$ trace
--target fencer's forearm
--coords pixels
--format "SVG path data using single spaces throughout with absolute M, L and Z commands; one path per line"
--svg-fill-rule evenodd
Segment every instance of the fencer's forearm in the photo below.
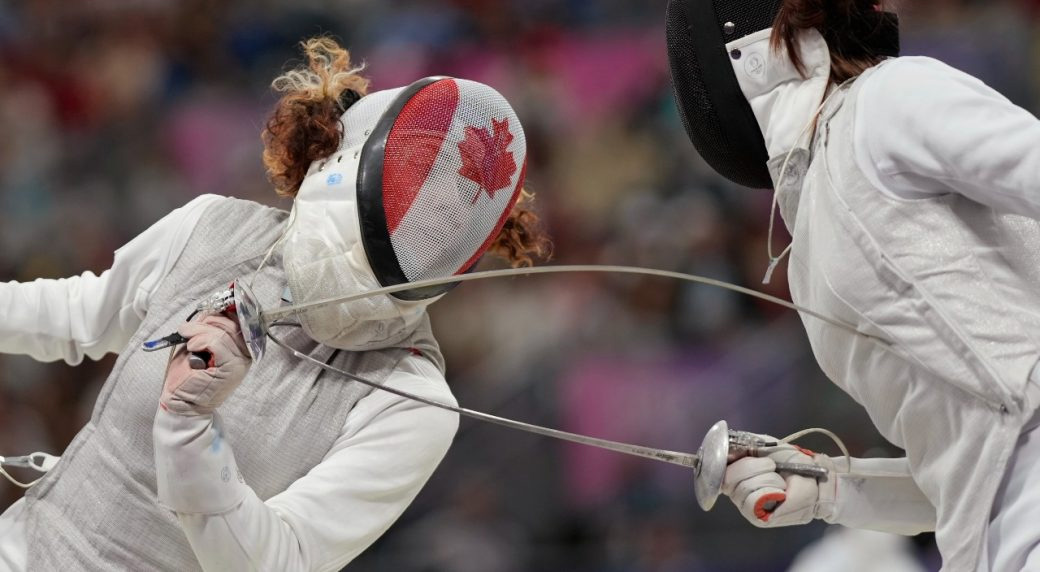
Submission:
M 834 511 L 826 520 L 831 523 L 856 528 L 906 535 L 913 535 L 934 530 L 936 525 L 936 513 L 935 508 L 912 479 L 906 458 L 892 459 L 859 459 L 853 458 L 850 472 L 838 472 Z M 843 465 L 845 459 L 835 459 L 836 463 Z
M 267 511 L 256 511 L 256 505 L 264 505 L 242 480 L 230 445 L 225 439 L 219 413 L 193 416 L 180 415 L 161 409 L 157 412 L 153 433 L 159 504 L 175 513 L 200 565 L 205 570 L 307 570 L 299 564 L 275 566 L 269 559 L 258 560 L 264 550 L 255 545 L 258 538 L 266 542 L 287 536 L 267 529 L 285 524 L 278 519 L 268 518 Z
M 186 535 L 202 569 L 208 572 L 218 572 L 226 570 L 276 570 L 288 572 L 308 571 L 317 569 L 308 559 L 308 552 L 301 549 L 297 536 L 288 523 L 263 504 L 250 489 L 241 505 L 228 512 L 216 514 L 197 514 L 177 513 L 177 519 Z
M 157 413 L 153 432 L 157 477 L 158 499 L 161 505 L 175 513 L 200 565 L 206 571 L 237 570 L 275 570 L 292 571 L 309 569 L 301 559 L 301 551 L 287 546 L 295 537 L 283 521 L 271 513 L 241 479 L 232 449 L 225 439 L 219 414 L 192 416 L 179 415 L 160 409 Z
M 111 273 L 104 273 L 100 276 L 87 272 L 79 276 L 62 279 L 42 279 L 26 283 L 11 282 L 0 284 L 0 314 L 4 318 L 0 323 L 0 353 L 23 354 L 41 361 L 63 360 L 74 365 L 80 363 L 85 356 L 97 360 L 106 353 L 120 350 L 140 322 L 121 292 L 110 292 Z
M 246 497 L 249 487 L 242 482 L 231 446 L 224 437 L 221 419 L 217 413 L 191 416 L 175 414 L 160 407 L 155 416 L 153 433 L 158 499 L 161 505 L 180 514 L 218 514 L 233 509 Z
M 160 503 L 174 511 L 204 570 L 270 569 L 291 572 L 307 570 L 339 570 L 375 541 L 405 510 L 448 450 L 459 420 L 456 415 L 377 390 L 359 401 L 349 414 L 342 433 L 323 460 L 279 494 L 261 501 L 245 481 L 240 483 L 231 448 L 221 435 L 219 416 L 178 417 L 161 410 L 157 413 L 154 439 Z M 418 375 L 395 372 L 386 384 L 440 401 L 454 402 L 442 379 L 439 386 Z
M 63 360 L 75 366 L 84 358 L 99 359 L 106 354 L 121 351 L 143 320 L 152 294 L 172 268 L 205 210 L 221 197 L 204 195 L 173 211 L 117 251 L 111 268 L 98 276 L 91 272 L 69 278 L 0 283 L 0 353 L 24 354 L 41 361 Z

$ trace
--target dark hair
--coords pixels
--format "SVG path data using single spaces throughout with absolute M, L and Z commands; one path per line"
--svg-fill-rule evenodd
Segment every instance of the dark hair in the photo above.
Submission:
M 797 44 L 799 34 L 804 30 L 815 28 L 823 35 L 830 49 L 831 61 L 831 81 L 839 83 L 856 76 L 881 62 L 884 56 L 871 47 L 870 38 L 881 32 L 882 20 L 879 16 L 884 10 L 884 0 L 783 0 L 774 24 L 771 42 L 774 51 L 785 46 L 792 62 L 802 74 L 806 73 Z
M 278 194 L 287 197 L 295 197 L 312 162 L 329 156 L 337 150 L 341 142 L 339 118 L 346 109 L 367 93 L 370 80 L 360 75 L 363 67 L 352 65 L 349 52 L 331 38 L 317 37 L 302 42 L 306 63 L 279 76 L 272 84 L 273 89 L 284 93 L 273 110 L 262 134 L 264 146 L 263 159 L 269 178 Z M 548 258 L 552 246 L 539 221 L 539 216 L 528 206 L 534 196 L 522 190 L 520 198 L 504 222 L 502 229 L 489 245 L 489 252 L 501 257 L 514 267 L 533 265 L 533 258 Z

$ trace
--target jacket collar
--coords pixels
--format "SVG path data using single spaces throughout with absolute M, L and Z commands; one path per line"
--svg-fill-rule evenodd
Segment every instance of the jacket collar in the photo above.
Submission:
M 802 31 L 798 45 L 808 77 L 803 77 L 790 61 L 785 46 L 775 51 L 770 48 L 771 27 L 726 45 L 741 90 L 749 102 L 763 134 L 769 157 L 785 154 L 800 144 L 814 115 L 824 98 L 829 83 L 830 71 L 830 54 L 828 46 L 821 34 L 814 29 Z

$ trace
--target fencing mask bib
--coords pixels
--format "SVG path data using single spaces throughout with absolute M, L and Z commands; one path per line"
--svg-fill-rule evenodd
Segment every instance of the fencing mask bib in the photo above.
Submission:
M 282 261 L 295 305 L 419 280 L 462 274 L 473 267 L 498 234 L 521 192 L 526 161 L 525 136 L 514 111 L 500 94 L 484 84 L 452 78 L 435 77 L 419 80 L 410 86 L 373 93 L 358 100 L 341 116 L 342 141 L 337 152 L 312 164 L 296 195 Z M 307 334 L 317 341 L 340 349 L 361 350 L 392 346 L 408 337 L 428 304 L 452 287 L 445 285 L 365 299 L 300 313 L 299 319 Z
M 763 135 L 750 104 L 735 76 L 734 66 L 740 64 L 752 72 L 765 64 L 760 54 L 749 55 L 734 47 L 742 39 L 771 28 L 784 0 L 670 0 L 667 9 L 667 45 L 675 98 L 682 121 L 687 133 L 700 155 L 719 174 L 740 185 L 756 188 L 769 188 L 773 186 L 767 163 L 769 159 Z M 850 24 L 846 31 L 827 31 L 826 40 L 831 48 L 850 56 L 862 55 L 895 56 L 899 53 L 898 20 L 893 13 L 875 12 L 868 17 Z

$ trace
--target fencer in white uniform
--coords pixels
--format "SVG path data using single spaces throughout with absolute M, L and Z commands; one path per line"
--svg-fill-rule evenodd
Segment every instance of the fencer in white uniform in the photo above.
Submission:
M 905 534 L 934 530 L 946 570 L 1040 570 L 1040 451 L 1037 410 L 1040 395 L 1040 121 L 976 79 L 931 58 L 893 57 L 840 84 L 831 80 L 834 31 L 800 30 L 793 44 L 805 68 L 797 69 L 783 42 L 771 46 L 773 12 L 765 15 L 764 30 L 743 29 L 724 15 L 704 24 L 727 41 L 723 53 L 764 142 L 763 162 L 747 163 L 767 172 L 793 243 L 783 254 L 789 257 L 788 276 L 794 302 L 855 327 L 868 336 L 859 336 L 803 315 L 815 356 L 828 377 L 865 408 L 880 432 L 907 454 L 898 459 L 843 459 L 783 446 L 760 458 L 743 458 L 729 465 L 724 490 L 750 522 L 761 527 L 801 524 L 817 518 L 842 525 Z M 815 462 L 832 470 L 824 482 L 775 472 L 776 462 Z M 693 1 L 674 0 L 685 23 L 703 15 Z M 684 84 L 679 80 L 676 93 L 689 112 L 705 102 L 683 97 Z M 703 149 L 706 140 L 690 134 L 710 163 L 719 159 Z M 673 50 L 673 74 L 682 55 Z
M 271 175 L 294 200 L 293 215 L 248 201 L 206 195 L 171 213 L 118 251 L 112 268 L 101 274 L 0 285 L 0 351 L 71 363 L 120 353 L 89 420 L 50 472 L 0 517 L 0 568 L 11 570 L 339 570 L 375 541 L 404 511 L 446 453 L 458 425 L 457 415 L 328 373 L 273 346 L 253 365 L 237 324 L 230 316 L 192 312 L 199 300 L 239 279 L 252 286 L 262 307 L 276 307 L 287 294 L 297 303 L 466 272 L 486 253 L 508 244 L 507 260 L 531 255 L 530 243 L 508 237 L 539 237 L 538 230 L 519 220 L 526 149 L 522 128 L 509 104 L 495 90 L 475 82 L 437 76 L 362 97 L 367 84 L 350 65 L 346 50 L 322 37 L 305 43 L 309 65 L 283 75 L 285 95 L 267 132 L 268 156 L 293 160 L 298 178 Z M 451 286 L 364 299 L 296 314 L 299 326 L 279 334 L 298 351 L 364 378 L 441 403 L 454 404 L 425 309 Z M 328 132 L 299 134 L 300 124 L 329 126 L 328 148 L 312 159 L 305 152 L 285 153 L 271 141 L 288 132 L 283 142 L 311 144 Z M 189 340 L 174 352 L 146 352 L 141 345 L 176 330 Z M 205 369 L 188 368 L 187 351 L 210 353 Z
M 209 542 L 195 549 L 198 559 L 226 570 L 250 569 L 259 547 L 265 547 L 262 561 L 284 563 L 287 570 L 339 569 L 379 537 L 406 508 L 447 452 L 458 424 L 453 415 L 386 392 L 374 392 L 361 399 L 348 414 L 333 445 L 316 468 L 295 484 L 293 490 L 262 503 L 242 502 L 221 511 L 200 510 L 179 518 L 187 538 L 207 538 Z M 227 199 L 207 194 L 172 212 L 118 251 L 113 266 L 99 276 L 89 272 L 66 279 L 0 284 L 0 304 L 6 317 L 0 331 L 0 352 L 25 355 L 41 361 L 63 360 L 71 365 L 123 351 L 144 320 L 154 294 L 179 257 L 204 212 Z M 177 433 L 193 430 L 203 438 L 212 431 L 211 420 L 204 417 L 178 417 L 161 410 L 155 413 L 169 422 L 155 424 L 156 453 L 156 464 L 201 470 L 210 463 L 224 467 L 234 455 L 228 446 L 211 456 L 202 451 L 177 446 Z M 389 386 L 448 403 L 454 399 L 441 372 L 422 356 L 407 356 L 385 382 Z M 0 516 L 0 569 L 29 570 L 27 536 L 28 516 L 23 498 Z M 193 500 L 200 506 L 224 504 L 239 495 L 234 491 L 193 486 L 182 474 L 183 496 L 194 496 L 206 491 L 214 498 Z M 285 524 L 267 527 L 257 514 L 270 509 Z

